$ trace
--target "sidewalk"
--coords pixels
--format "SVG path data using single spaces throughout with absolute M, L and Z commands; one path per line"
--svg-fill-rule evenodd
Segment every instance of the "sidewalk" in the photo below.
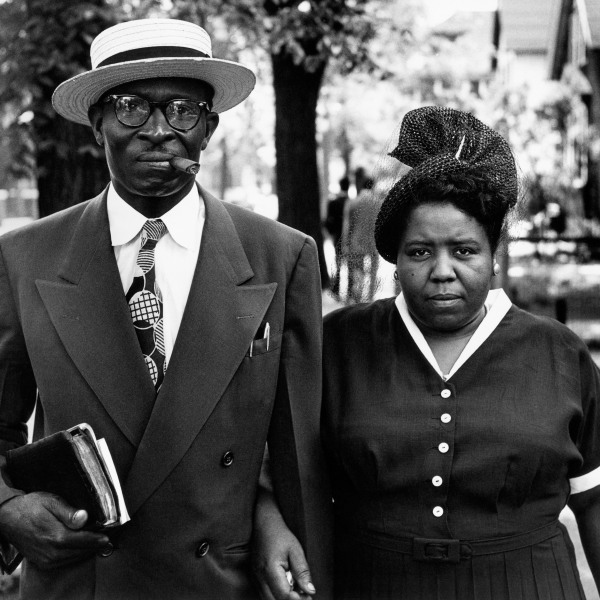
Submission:
M 596 587 L 582 547 L 578 530 L 573 513 L 566 507 L 560 515 L 560 520 L 567 528 L 575 549 L 580 576 L 582 584 L 587 600 L 599 600 L 600 596 Z

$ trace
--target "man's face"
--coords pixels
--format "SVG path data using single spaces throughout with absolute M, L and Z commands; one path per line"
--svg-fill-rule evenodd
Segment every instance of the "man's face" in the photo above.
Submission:
M 100 103 L 90 108 L 90 119 L 97 141 L 105 147 L 107 161 L 113 185 L 122 198 L 133 205 L 153 199 L 168 199 L 178 201 L 187 193 L 193 184 L 194 176 L 174 169 L 167 162 L 175 155 L 197 161 L 201 152 L 207 145 L 218 124 L 218 115 L 203 108 L 199 122 L 190 130 L 181 131 L 169 125 L 160 107 L 153 107 L 147 122 L 137 127 L 127 126 L 118 121 L 112 103 Z M 205 83 L 197 80 L 178 78 L 156 78 L 137 81 L 121 85 L 112 89 L 104 95 L 123 94 L 139 96 L 151 102 L 161 102 L 176 99 L 187 99 L 211 103 L 212 89 Z

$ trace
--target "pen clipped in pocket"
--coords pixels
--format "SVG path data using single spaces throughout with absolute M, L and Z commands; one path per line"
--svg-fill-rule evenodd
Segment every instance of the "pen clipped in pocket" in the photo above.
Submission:
M 251 357 L 271 351 L 277 348 L 280 342 L 281 334 L 272 334 L 270 323 L 264 321 L 258 329 L 254 339 L 251 343 L 248 351 L 247 356 Z

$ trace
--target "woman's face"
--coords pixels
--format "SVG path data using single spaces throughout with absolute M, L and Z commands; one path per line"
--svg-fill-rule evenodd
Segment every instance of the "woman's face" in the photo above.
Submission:
M 449 203 L 431 202 L 417 206 L 410 214 L 408 223 L 400 240 L 397 262 L 398 278 L 411 314 L 419 326 L 426 331 L 445 333 L 456 332 L 473 322 L 479 315 L 487 296 L 493 271 L 493 256 L 485 230 L 477 220 Z

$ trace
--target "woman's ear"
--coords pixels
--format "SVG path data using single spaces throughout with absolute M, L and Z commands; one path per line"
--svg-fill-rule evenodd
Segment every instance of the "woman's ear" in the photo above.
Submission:
M 88 118 L 90 122 L 95 139 L 99 146 L 104 146 L 104 138 L 102 126 L 103 122 L 103 108 L 97 104 L 93 104 L 88 111 Z

